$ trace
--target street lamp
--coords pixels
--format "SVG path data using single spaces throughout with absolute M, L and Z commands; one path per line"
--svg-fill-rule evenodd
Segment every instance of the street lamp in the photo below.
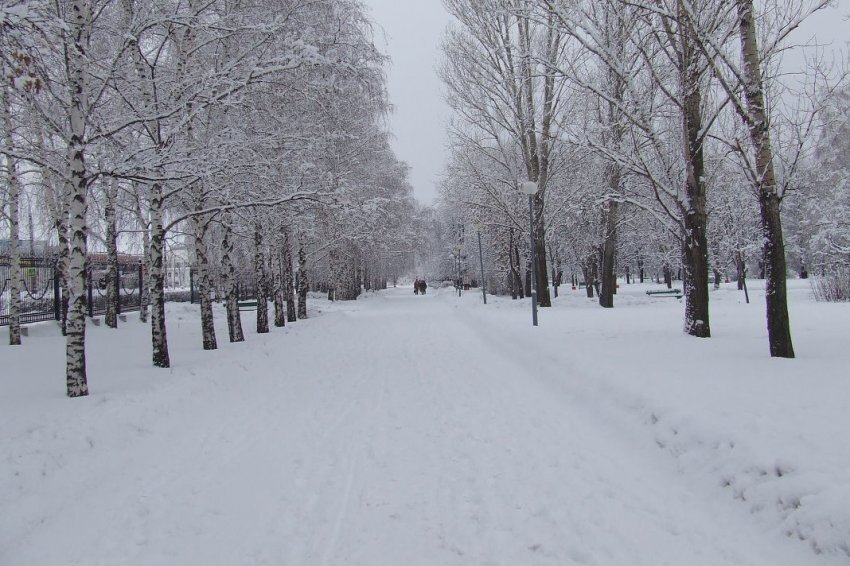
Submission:
M 537 309 L 537 289 L 536 258 L 535 239 L 533 209 L 533 196 L 538 192 L 539 186 L 537 182 L 531 181 L 526 181 L 521 184 L 522 192 L 528 196 L 529 210 L 530 242 L 532 271 L 531 278 L 531 290 L 532 318 L 533 326 L 538 326 Z
M 480 229 L 481 227 L 479 223 L 475 223 L 474 226 L 476 230 L 478 239 L 479 255 L 480 266 L 481 280 L 481 285 L 482 289 L 483 301 L 485 305 L 487 304 L 486 293 L 486 285 L 484 277 L 483 260 L 482 248 L 481 241 L 481 233 Z

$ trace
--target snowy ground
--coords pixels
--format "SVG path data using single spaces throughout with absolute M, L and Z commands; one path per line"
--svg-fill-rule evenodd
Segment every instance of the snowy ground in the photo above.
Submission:
M 340 565 L 794 565 L 850 564 L 850 386 L 848 379 L 850 305 L 813 303 L 806 282 L 793 282 L 791 312 L 797 360 L 768 358 L 762 293 L 755 288 L 750 306 L 730 285 L 712 293 L 712 339 L 700 340 L 681 335 L 682 303 L 670 298 L 648 300 L 641 285 L 623 286 L 614 310 L 602 310 L 578 291 L 566 291 L 532 329 L 529 303 L 492 297 L 482 306 L 480 292 L 457 297 L 450 288 L 415 297 L 409 287 L 378 293 L 346 305 L 314 300 L 311 318 L 258 337 L 246 315 L 247 344 L 230 345 L 218 311 L 219 351 L 202 352 L 197 314 L 190 305 L 168 305 L 172 370 L 150 369 L 147 327 L 132 319 L 117 331 L 89 326 L 89 398 L 72 400 L 64 398 L 63 344 L 53 324 L 33 325 L 23 347 L 8 348 L 4 329 L 0 330 L 3 394 L 0 407 L 0 565 Z

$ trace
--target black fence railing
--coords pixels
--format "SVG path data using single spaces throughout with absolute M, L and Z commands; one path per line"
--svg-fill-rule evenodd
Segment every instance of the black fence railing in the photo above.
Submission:
M 51 257 L 25 257 L 20 260 L 21 267 L 20 318 L 21 324 L 62 319 L 62 293 L 56 259 Z M 119 313 L 139 310 L 144 272 L 141 262 L 133 256 L 119 256 L 119 276 L 115 281 Z M 96 254 L 87 262 L 86 314 L 91 317 L 106 314 L 108 267 L 102 254 Z M 7 257 L 0 256 L 0 326 L 9 325 L 9 312 L 11 267 Z M 191 302 L 197 293 L 191 289 L 165 289 L 165 300 L 173 302 Z
M 141 301 L 141 292 L 143 280 L 143 271 L 142 264 L 138 261 L 118 261 L 118 276 L 114 280 L 116 294 L 119 298 L 117 306 L 117 313 L 139 310 Z M 108 285 L 108 264 L 104 261 L 89 261 L 87 267 L 87 315 L 91 317 L 105 314 L 109 290 Z
M 39 257 L 21 258 L 20 311 L 20 321 L 24 324 L 56 318 L 60 304 L 57 300 L 58 284 L 55 267 L 55 261 L 49 258 Z M 0 325 L 9 325 L 9 302 L 11 298 L 10 283 L 11 265 L 0 257 Z

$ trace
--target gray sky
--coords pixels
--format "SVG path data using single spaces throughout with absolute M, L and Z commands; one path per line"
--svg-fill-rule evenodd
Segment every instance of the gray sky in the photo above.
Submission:
M 796 45 L 814 43 L 820 46 L 828 58 L 838 55 L 840 51 L 846 50 L 850 41 L 850 0 L 837 0 L 834 5 L 817 12 L 804 21 L 798 29 L 792 32 L 789 43 Z M 785 55 L 783 63 L 786 70 L 795 71 L 803 68 L 804 55 L 802 50 L 797 49 Z M 806 49 L 806 56 L 811 56 L 815 50 L 812 46 Z
M 397 156 L 411 166 L 410 178 L 417 199 L 429 205 L 436 195 L 436 184 L 445 162 L 445 126 L 450 112 L 443 100 L 441 83 L 436 73 L 440 40 L 450 17 L 445 11 L 440 0 L 365 0 L 372 18 L 384 31 L 377 30 L 376 44 L 393 59 L 388 74 L 389 97 L 396 110 L 390 118 L 391 129 L 395 137 L 393 146 Z
M 381 29 L 377 30 L 376 44 L 393 59 L 388 74 L 389 101 L 396 107 L 390 118 L 390 126 L 395 138 L 392 144 L 397 155 L 411 166 L 410 178 L 417 199 L 429 205 L 436 195 L 436 185 L 445 163 L 446 124 L 450 112 L 443 99 L 441 83 L 435 71 L 440 57 L 439 45 L 443 31 L 450 20 L 440 0 L 365 0 L 371 16 Z M 850 22 L 846 18 L 850 12 L 850 0 L 838 0 L 835 7 L 816 14 L 792 35 L 792 42 L 805 42 L 815 35 L 819 43 L 831 43 L 831 51 L 846 45 L 850 34 Z M 801 62 L 800 54 L 787 54 L 785 69 L 799 69 Z

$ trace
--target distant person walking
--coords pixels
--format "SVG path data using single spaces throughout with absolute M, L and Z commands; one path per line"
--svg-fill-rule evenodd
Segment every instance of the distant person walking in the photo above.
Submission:
M 426 294 L 427 284 L 424 279 L 417 278 L 414 283 L 414 294 L 416 295 L 421 294 Z

